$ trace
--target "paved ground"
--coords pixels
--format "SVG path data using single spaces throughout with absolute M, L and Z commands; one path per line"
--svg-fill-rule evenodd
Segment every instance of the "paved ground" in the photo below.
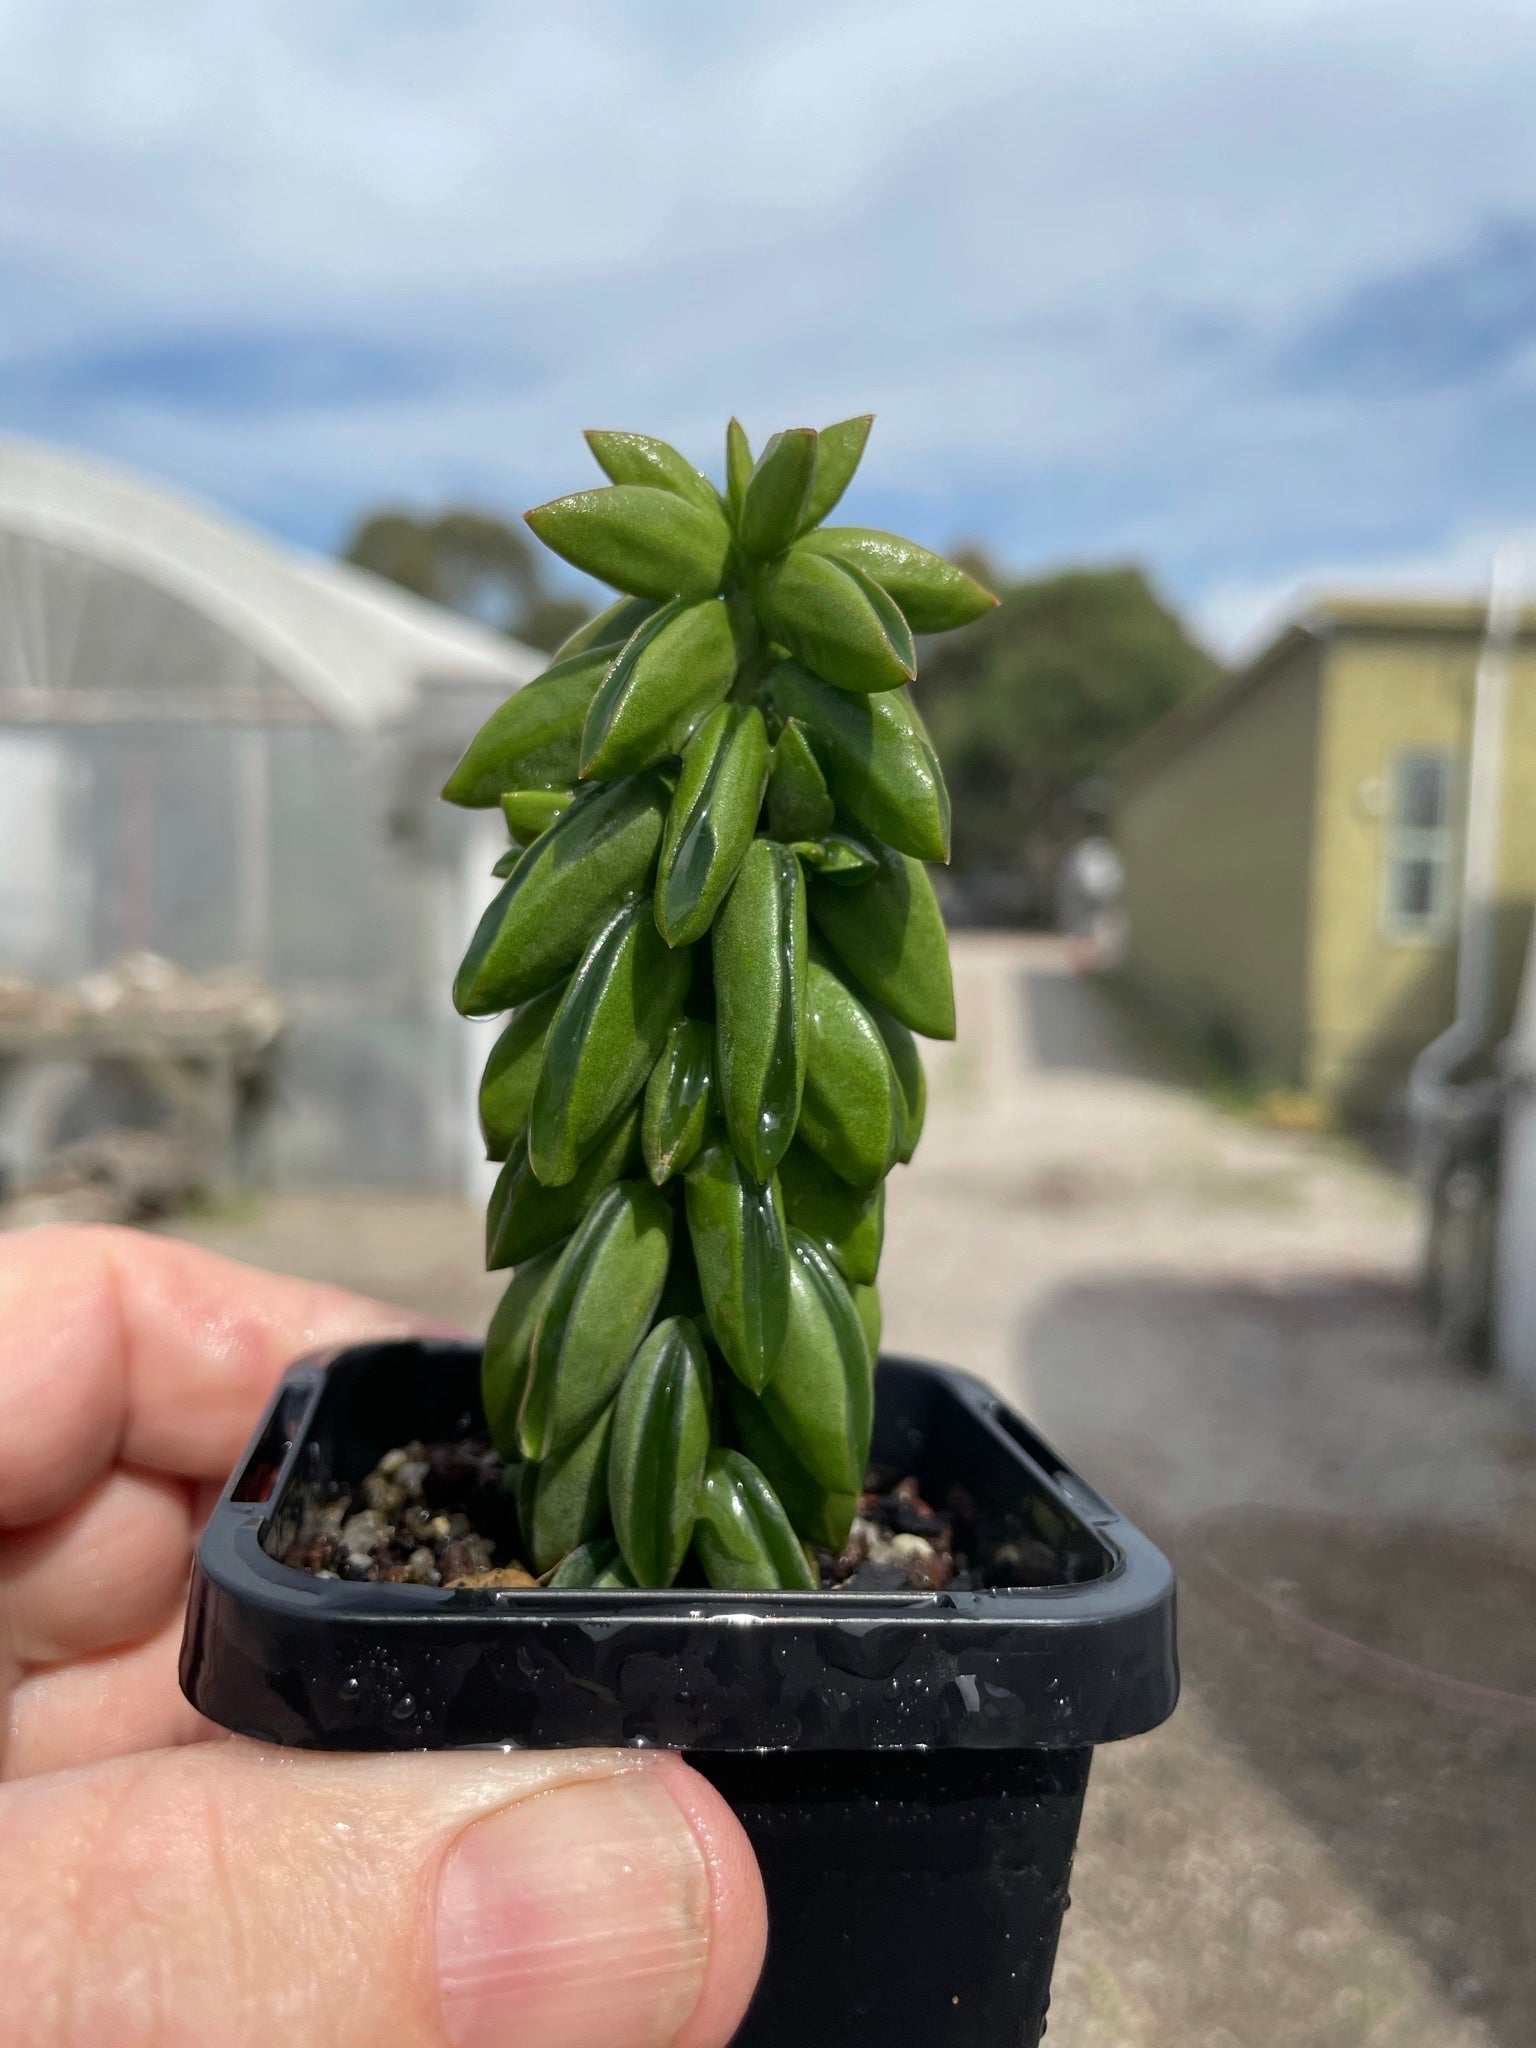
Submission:
M 1248 1128 L 1150 1070 L 1148 1051 L 1103 992 L 1071 978 L 1053 941 L 975 937 L 956 945 L 962 1037 L 931 1060 L 933 1108 L 920 1162 L 897 1177 L 885 1265 L 888 1344 L 968 1364 L 1002 1386 L 1064 1450 L 1168 1547 L 1181 1573 L 1186 1699 L 1166 1730 L 1098 1756 L 1059 1971 L 1051 2040 L 1065 2048 L 1528 2048 L 1536 2034 L 1536 1711 L 1536 1442 L 1498 1390 L 1432 1358 L 1411 1300 L 1415 1213 L 1404 1191 L 1335 1144 Z M 456 1204 L 285 1201 L 243 1218 L 188 1226 L 188 1234 L 271 1265 L 319 1273 L 468 1320 L 484 1320 L 497 1289 L 476 1273 L 477 1220 Z

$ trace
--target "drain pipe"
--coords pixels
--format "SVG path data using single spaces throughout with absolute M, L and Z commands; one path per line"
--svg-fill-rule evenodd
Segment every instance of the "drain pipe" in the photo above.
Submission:
M 1502 793 L 1506 697 L 1513 649 L 1520 625 L 1522 582 L 1519 559 L 1513 550 L 1499 549 L 1493 561 L 1485 632 L 1475 677 L 1472 736 L 1467 785 L 1454 1021 L 1418 1055 L 1409 1076 L 1409 1110 L 1422 1138 L 1455 1106 L 1459 1092 L 1448 1080 L 1450 1073 L 1484 1046 L 1491 1022 L 1495 929 L 1494 911 Z

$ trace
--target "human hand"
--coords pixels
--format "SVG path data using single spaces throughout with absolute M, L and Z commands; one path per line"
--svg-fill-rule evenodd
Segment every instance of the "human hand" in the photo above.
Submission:
M 651 1752 L 453 1753 L 344 1757 L 275 1750 L 227 1736 L 194 1714 L 175 1678 L 188 1566 L 199 1526 L 285 1364 L 305 1349 L 418 1328 L 409 1317 L 334 1289 L 267 1275 L 176 1242 L 121 1230 L 64 1226 L 0 1238 L 0 1695 L 9 1694 L 0 1800 L 0 2038 L 11 2048 L 364 2048 L 721 2048 L 739 2021 L 760 1967 L 765 1921 L 760 1881 L 743 1832 L 718 1795 L 677 1759 Z

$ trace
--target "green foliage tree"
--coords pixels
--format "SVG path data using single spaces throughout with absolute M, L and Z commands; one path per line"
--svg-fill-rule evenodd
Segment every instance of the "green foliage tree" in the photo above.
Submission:
M 1070 815 L 1072 796 L 1150 725 L 1190 695 L 1208 688 L 1221 672 L 1135 567 L 1075 571 L 1004 585 L 997 608 L 925 653 L 918 694 L 955 799 L 954 871 L 963 884 L 1000 880 L 1022 899 L 1052 842 L 1073 837 L 1081 823 Z M 976 556 L 967 565 L 990 578 L 989 566 Z
M 343 558 L 421 596 L 544 651 L 550 651 L 586 620 L 589 608 L 578 599 L 549 592 L 543 581 L 536 553 L 522 533 L 494 515 L 470 508 L 452 508 L 432 518 L 392 508 L 364 515 L 345 544 Z
M 624 594 L 559 648 L 548 670 L 501 706 L 471 743 L 443 791 L 451 803 L 504 809 L 513 843 L 454 986 L 464 1015 L 511 1014 L 485 1068 L 480 1111 L 490 1157 L 504 1163 L 487 1214 L 487 1265 L 513 1271 L 488 1333 L 482 1377 L 488 1421 L 511 1464 L 527 1561 L 559 1585 L 668 1585 L 685 1567 L 720 1588 L 812 1588 L 815 1543 L 837 1550 L 847 1536 L 870 1451 L 885 1176 L 916 1147 L 924 1112 L 924 1075 L 912 1034 L 954 1036 L 947 939 L 924 863 L 949 857 L 950 807 L 937 759 L 906 687 L 917 670 L 913 632 L 936 633 L 980 617 L 995 601 L 970 575 L 894 534 L 822 524 L 855 473 L 870 419 L 774 435 L 756 462 L 733 420 L 723 494 L 668 444 L 627 432 L 587 435 L 609 485 L 555 500 L 526 516 L 544 544 Z

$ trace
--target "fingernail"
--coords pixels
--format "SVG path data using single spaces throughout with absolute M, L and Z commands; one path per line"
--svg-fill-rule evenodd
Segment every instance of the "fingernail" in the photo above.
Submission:
M 640 1769 L 539 1794 L 470 1825 L 451 1849 L 440 1884 L 437 1920 L 438 1972 L 446 2035 L 455 2048 L 667 2048 L 697 2006 L 705 1976 L 711 1912 L 709 1875 L 699 1842 L 661 1772 Z

